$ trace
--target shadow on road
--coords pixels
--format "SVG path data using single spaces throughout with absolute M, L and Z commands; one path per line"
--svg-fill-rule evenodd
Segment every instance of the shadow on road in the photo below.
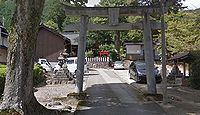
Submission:
M 102 84 L 95 84 L 90 87 L 87 88 L 86 91 L 88 95 L 88 99 L 85 100 L 80 102 L 76 111 L 75 110 L 75 115 L 166 115 L 166 114 L 160 106 L 155 103 L 151 102 L 145 103 L 142 99 L 141 95 L 134 89 L 129 85 L 125 83 L 104 83 Z

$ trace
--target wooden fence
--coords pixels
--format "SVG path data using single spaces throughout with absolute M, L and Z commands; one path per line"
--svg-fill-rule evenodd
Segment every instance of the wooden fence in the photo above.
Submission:
M 105 58 L 107 57 L 96 57 L 92 58 L 86 58 L 86 62 L 87 62 L 89 68 L 108 68 L 109 67 L 108 63 L 109 65 L 109 57 Z

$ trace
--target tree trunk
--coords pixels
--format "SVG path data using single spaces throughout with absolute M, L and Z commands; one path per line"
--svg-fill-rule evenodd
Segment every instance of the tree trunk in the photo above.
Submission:
M 20 114 L 29 115 L 53 114 L 57 114 L 56 110 L 51 112 L 37 102 L 36 98 L 34 97 L 33 86 L 33 74 L 34 56 L 35 52 L 36 44 L 38 29 L 41 18 L 43 8 L 44 4 L 44 0 L 16 0 L 16 9 L 14 18 L 15 26 L 15 27 L 14 31 L 15 35 L 9 37 L 9 45 L 7 61 L 7 71 L 5 87 L 4 92 L 3 101 L 1 105 L 1 109 L 14 109 L 20 113 Z

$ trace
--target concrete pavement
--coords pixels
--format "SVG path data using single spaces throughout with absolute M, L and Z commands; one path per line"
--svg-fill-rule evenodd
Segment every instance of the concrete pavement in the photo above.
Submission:
M 141 100 L 139 96 L 138 91 L 133 88 L 127 83 L 123 80 L 127 80 L 126 79 L 120 78 L 117 76 L 121 74 L 116 73 L 111 70 L 101 69 L 96 70 L 98 71 L 91 71 L 90 73 L 85 80 L 86 85 L 85 86 L 85 91 L 89 94 L 89 98 L 78 105 L 78 107 L 74 114 L 77 115 L 129 115 L 166 115 L 166 114 L 161 107 L 157 104 L 153 102 L 149 102 L 147 103 Z M 133 80 L 129 83 L 134 82 Z
M 154 101 L 157 103 L 165 110 L 167 114 L 172 115 L 200 115 L 200 90 L 191 89 L 190 87 L 186 87 L 178 85 L 173 85 L 175 86 L 168 86 L 167 90 L 168 98 L 168 104 L 166 105 L 162 105 L 162 101 Z M 129 84 L 138 90 L 144 93 L 148 92 L 147 91 L 147 85 L 145 84 L 139 84 L 134 82 L 134 80 L 129 79 L 128 72 L 127 70 L 110 70 L 112 71 L 121 79 Z M 157 90 L 159 94 L 162 94 L 162 84 L 157 84 Z

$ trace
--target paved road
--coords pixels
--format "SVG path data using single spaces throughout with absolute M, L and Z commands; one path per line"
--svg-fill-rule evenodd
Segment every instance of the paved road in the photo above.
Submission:
M 140 100 L 136 90 L 135 90 L 128 84 L 121 81 L 116 73 L 110 70 L 100 69 L 96 70 L 98 71 L 91 71 L 90 73 L 85 80 L 86 84 L 86 91 L 89 95 L 89 97 L 85 102 L 78 106 L 79 111 L 78 109 L 75 113 L 75 115 L 166 115 L 166 114 L 162 109 L 161 107 L 156 104 L 152 102 L 145 103 Z

